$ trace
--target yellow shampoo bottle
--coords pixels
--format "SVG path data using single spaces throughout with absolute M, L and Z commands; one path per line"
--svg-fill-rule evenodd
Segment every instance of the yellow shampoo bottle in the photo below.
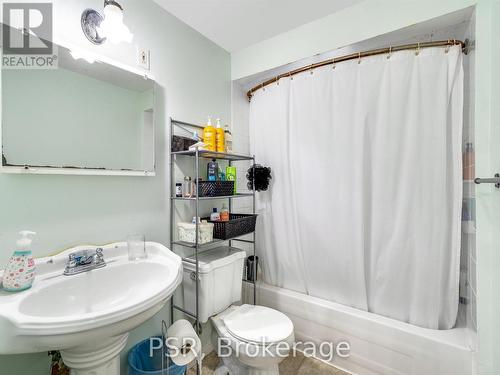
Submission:
M 219 152 L 226 152 L 225 145 L 225 132 L 224 130 L 221 126 L 220 119 L 217 119 L 216 122 L 216 151 Z
M 216 151 L 216 131 L 214 127 L 212 126 L 211 117 L 208 117 L 207 124 L 203 130 L 203 142 L 206 144 L 207 150 L 212 151 Z

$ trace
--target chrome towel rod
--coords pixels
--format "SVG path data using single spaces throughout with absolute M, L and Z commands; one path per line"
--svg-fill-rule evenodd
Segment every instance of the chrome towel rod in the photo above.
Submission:
M 477 184 L 488 183 L 496 184 L 495 185 L 496 188 L 500 188 L 500 174 L 498 173 L 497 172 L 494 176 L 494 178 L 477 178 L 473 181 Z

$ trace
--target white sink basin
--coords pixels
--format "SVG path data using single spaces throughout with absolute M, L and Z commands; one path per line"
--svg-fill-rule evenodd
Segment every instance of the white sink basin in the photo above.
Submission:
M 111 359 L 118 361 L 117 356 L 126 344 L 128 332 L 141 324 L 158 312 L 166 303 L 182 280 L 182 259 L 160 244 L 147 242 L 148 259 L 137 261 L 128 261 L 127 243 L 116 243 L 103 247 L 103 253 L 107 266 L 72 276 L 63 276 L 69 253 L 94 247 L 83 246 L 70 249 L 54 257 L 36 259 L 37 274 L 32 289 L 18 293 L 11 293 L 0 291 L 0 354 L 15 354 L 58 350 L 62 351 L 64 361 L 73 369 L 75 374 L 93 369 L 97 373 L 109 374 L 116 373 L 113 366 L 109 367 Z M 102 371 L 94 368 L 99 362 L 107 367 Z M 101 345 L 107 353 L 99 353 Z M 93 358 L 86 358 L 91 354 Z

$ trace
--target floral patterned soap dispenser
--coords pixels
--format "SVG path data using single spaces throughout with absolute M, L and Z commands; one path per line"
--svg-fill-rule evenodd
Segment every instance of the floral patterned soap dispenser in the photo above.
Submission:
M 17 242 L 17 249 L 11 257 L 4 272 L 3 279 L 3 290 L 10 292 L 18 292 L 28 289 L 32 286 L 35 276 L 35 264 L 31 249 L 32 239 L 28 236 L 37 234 L 35 232 L 27 231 L 22 231 L 18 233 L 22 236 Z

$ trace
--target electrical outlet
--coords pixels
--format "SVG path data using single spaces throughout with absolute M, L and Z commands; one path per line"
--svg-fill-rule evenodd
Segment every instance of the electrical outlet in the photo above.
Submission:
M 137 50 L 138 66 L 146 70 L 150 70 L 150 50 L 147 50 L 142 48 L 138 48 Z

